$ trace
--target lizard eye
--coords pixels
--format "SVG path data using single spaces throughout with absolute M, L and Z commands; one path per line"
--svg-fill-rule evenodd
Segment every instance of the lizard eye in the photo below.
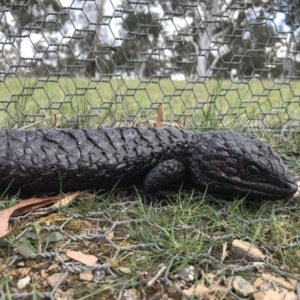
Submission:
M 257 176 L 261 174 L 260 173 L 259 171 L 255 166 L 251 165 L 247 167 L 247 171 L 249 175 L 253 176 Z

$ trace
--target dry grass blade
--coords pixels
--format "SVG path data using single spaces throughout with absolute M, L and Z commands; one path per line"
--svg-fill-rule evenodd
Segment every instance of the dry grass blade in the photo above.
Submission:
M 161 103 L 158 108 L 158 112 L 156 120 L 155 127 L 159 128 L 163 128 L 163 107 Z

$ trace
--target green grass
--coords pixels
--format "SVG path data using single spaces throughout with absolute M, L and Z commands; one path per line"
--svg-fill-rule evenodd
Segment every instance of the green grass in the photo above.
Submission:
M 51 266 L 58 262 L 59 268 L 48 272 L 47 277 L 59 272 L 65 274 L 67 265 L 71 270 L 59 286 L 60 292 L 71 291 L 74 299 L 111 299 L 123 291 L 135 290 L 141 298 L 158 295 L 162 298 L 182 299 L 182 295 L 176 290 L 177 285 L 175 277 L 179 270 L 189 264 L 196 268 L 196 283 L 205 277 L 205 285 L 210 288 L 218 281 L 221 287 L 226 287 L 232 275 L 241 275 L 251 283 L 262 273 L 252 267 L 252 262 L 232 256 L 231 246 L 234 239 L 246 241 L 257 247 L 267 255 L 264 265 L 264 271 L 283 277 L 300 279 L 299 255 L 300 245 L 297 241 L 300 230 L 298 197 L 287 203 L 279 202 L 249 203 L 243 199 L 232 202 L 224 202 L 194 191 L 179 190 L 168 193 L 168 203 L 151 205 L 144 203 L 137 190 L 117 191 L 91 198 L 82 198 L 48 216 L 28 217 L 27 222 L 7 237 L 0 240 L 0 289 L 12 300 L 13 294 L 28 293 L 30 299 L 37 299 L 39 293 L 49 293 L 53 291 L 41 273 L 41 266 Z M 156 119 L 158 106 L 163 102 L 165 126 L 173 126 L 175 121 L 186 127 L 241 129 L 252 125 L 262 129 L 264 125 L 280 130 L 283 124 L 292 125 L 299 121 L 299 107 L 298 100 L 300 89 L 297 84 L 275 85 L 270 81 L 253 81 L 240 85 L 226 81 L 219 82 L 211 80 L 195 84 L 162 80 L 158 82 L 147 83 L 135 81 L 111 80 L 99 83 L 80 79 L 74 80 L 62 78 L 57 82 L 36 82 L 30 79 L 22 80 L 8 79 L 0 88 L 1 127 L 6 128 L 27 126 L 31 129 L 42 127 L 88 127 L 145 125 Z M 293 173 L 299 181 L 300 134 L 289 132 L 280 137 L 263 129 L 259 136 L 276 149 L 290 166 Z M 99 265 L 110 267 L 104 282 L 98 283 L 79 280 L 79 275 L 86 267 L 67 258 L 64 252 L 65 248 L 97 256 Z M 32 281 L 21 292 L 15 285 L 23 277 L 21 268 L 29 268 Z M 2 197 L 1 210 L 15 204 L 15 198 Z M 146 285 L 159 273 L 160 282 L 150 286 Z M 19 219 L 13 218 L 12 225 Z
M 209 80 L 202 82 L 189 83 L 181 81 L 173 81 L 165 79 L 142 82 L 136 80 L 110 79 L 105 79 L 101 82 L 84 79 L 63 78 L 49 82 L 25 78 L 17 79 L 10 78 L 0 84 L 0 123 L 2 128 L 20 128 L 25 126 L 38 127 L 69 127 L 78 128 L 91 127 L 130 126 L 134 124 L 149 125 L 155 121 L 159 105 L 163 104 L 165 125 L 170 126 L 174 121 L 186 128 L 244 128 L 251 126 L 257 128 L 270 127 L 281 130 L 283 124 L 295 125 L 300 115 L 299 97 L 300 93 L 300 86 L 295 82 L 281 84 L 270 81 L 253 79 L 245 83 L 233 83 L 228 80 L 219 81 Z

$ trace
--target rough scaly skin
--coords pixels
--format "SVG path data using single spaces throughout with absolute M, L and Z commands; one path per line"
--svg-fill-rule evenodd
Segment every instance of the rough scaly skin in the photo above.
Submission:
M 64 191 L 91 190 L 108 189 L 116 186 L 125 186 L 142 183 L 145 193 L 151 196 L 173 184 L 179 184 L 183 181 L 198 189 L 215 195 L 239 197 L 247 196 L 253 199 L 268 199 L 273 200 L 290 198 L 297 190 L 295 180 L 278 154 L 271 148 L 264 143 L 254 138 L 238 132 L 220 131 L 203 133 L 185 130 L 167 129 L 115 128 L 117 129 L 85 130 L 0 130 L 0 193 L 8 189 L 9 194 L 18 193 L 29 195 Z

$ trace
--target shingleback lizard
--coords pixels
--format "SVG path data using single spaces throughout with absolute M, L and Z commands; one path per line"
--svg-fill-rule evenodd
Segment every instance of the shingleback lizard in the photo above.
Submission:
M 0 192 L 7 190 L 9 194 L 20 192 L 27 195 L 42 194 L 74 191 L 81 190 L 89 190 L 110 189 L 116 185 L 121 186 L 141 184 L 145 194 L 151 197 L 168 186 L 185 182 L 196 189 L 220 196 L 242 197 L 247 196 L 252 199 L 267 199 L 272 200 L 289 198 L 298 190 L 295 180 L 279 155 L 262 141 L 242 133 L 227 131 L 213 131 L 202 133 L 195 131 L 170 129 L 114 128 L 116 129 L 82 130 L 63 129 L 59 130 L 0 130 L 0 168 L 1 172 L 0 185 Z

